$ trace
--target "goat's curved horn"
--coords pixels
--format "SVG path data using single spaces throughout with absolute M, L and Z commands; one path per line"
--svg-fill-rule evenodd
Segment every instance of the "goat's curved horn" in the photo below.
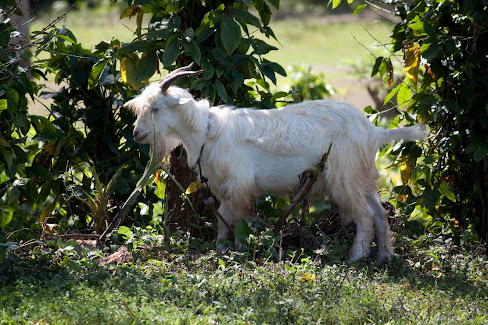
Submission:
M 188 65 L 183 67 L 181 67 L 179 68 L 170 72 L 166 77 L 168 77 L 175 74 L 183 71 L 187 71 L 192 69 L 194 64 L 193 62 Z
M 177 80 L 185 76 L 197 75 L 202 73 L 202 70 L 194 71 L 187 71 L 189 70 L 193 67 L 193 63 L 190 64 L 190 65 L 183 67 L 173 71 L 164 78 L 159 84 L 161 90 L 163 94 L 167 92 L 168 88 Z

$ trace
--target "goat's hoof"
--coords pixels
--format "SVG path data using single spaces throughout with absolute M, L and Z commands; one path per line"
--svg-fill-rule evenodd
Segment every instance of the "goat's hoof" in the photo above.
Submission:
M 349 265 L 355 263 L 353 262 L 357 262 L 360 261 L 364 259 L 364 257 L 350 257 L 346 260 L 346 264 Z
M 220 255 L 224 255 L 228 250 L 228 249 L 227 245 L 223 244 L 218 244 L 217 247 L 217 254 Z
M 203 203 L 207 206 L 213 207 L 215 205 L 215 201 L 213 197 L 209 197 L 205 199 L 204 199 Z
M 376 263 L 375 262 L 376 267 L 381 267 L 385 265 L 386 264 L 390 263 L 392 259 L 392 255 L 388 254 L 389 255 L 378 256 Z

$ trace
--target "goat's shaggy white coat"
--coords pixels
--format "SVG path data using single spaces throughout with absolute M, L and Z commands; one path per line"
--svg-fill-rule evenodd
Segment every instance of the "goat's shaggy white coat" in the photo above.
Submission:
M 207 100 L 195 100 L 186 90 L 172 86 L 164 95 L 157 84 L 152 84 L 139 96 L 126 104 L 137 116 L 134 135 L 136 142 L 153 144 L 153 114 L 156 134 L 156 151 L 161 159 L 182 142 L 187 152 L 189 166 L 194 168 L 199 157 L 201 161 L 202 174 L 207 177 L 210 189 L 220 202 L 219 212 L 229 224 L 235 225 L 239 218 L 250 218 L 249 199 L 263 194 L 294 195 L 299 187 L 299 177 L 305 170 L 313 170 L 333 143 L 325 168 L 312 189 L 313 197 L 328 197 L 338 204 L 345 221 L 353 220 L 357 227 L 357 233 L 348 260 L 353 261 L 368 256 L 375 229 L 379 248 L 378 263 L 389 260 L 393 254 L 392 239 L 385 211 L 377 197 L 376 184 L 379 175 L 375 163 L 375 155 L 382 144 L 398 140 L 412 141 L 426 138 L 428 131 L 420 125 L 406 128 L 387 129 L 376 127 L 358 110 L 345 103 L 325 100 L 313 101 L 290 105 L 284 108 L 267 110 L 235 109 L 228 107 L 210 107 Z M 218 240 L 227 238 L 229 229 L 219 220 Z M 219 250 L 225 249 L 218 244 Z

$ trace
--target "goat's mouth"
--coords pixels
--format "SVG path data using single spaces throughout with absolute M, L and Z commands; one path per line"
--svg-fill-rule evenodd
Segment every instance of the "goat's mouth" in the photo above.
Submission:
M 145 143 L 148 141 L 143 141 L 146 139 L 147 140 L 149 134 L 147 133 L 143 135 L 138 135 L 134 137 L 134 140 L 139 143 Z

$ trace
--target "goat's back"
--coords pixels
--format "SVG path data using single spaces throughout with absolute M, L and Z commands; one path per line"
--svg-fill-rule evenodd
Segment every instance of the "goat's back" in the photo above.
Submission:
M 349 146 L 356 144 L 367 143 L 372 141 L 377 143 L 375 128 L 360 111 L 345 103 L 325 100 L 319 100 L 289 105 L 278 109 L 260 110 L 240 108 L 234 109 L 227 107 L 211 108 L 212 117 L 215 121 L 209 139 L 224 138 L 240 144 L 252 144 L 271 154 L 279 156 L 300 156 L 315 152 L 321 156 L 327 150 L 330 143 Z

